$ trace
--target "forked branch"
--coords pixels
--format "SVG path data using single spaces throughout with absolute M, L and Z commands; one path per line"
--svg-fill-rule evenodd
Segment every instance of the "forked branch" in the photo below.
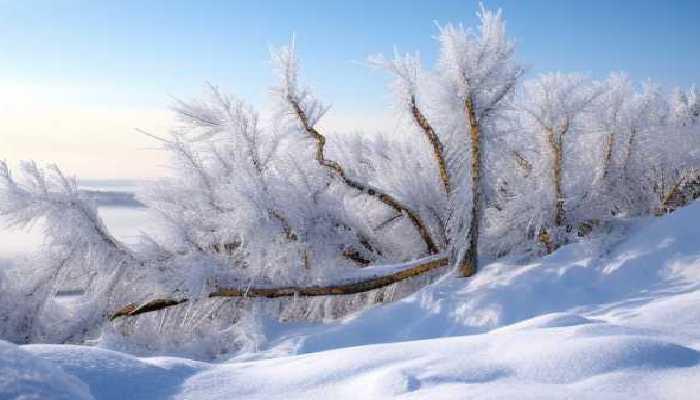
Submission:
M 312 137 L 316 142 L 316 152 L 315 159 L 320 165 L 333 171 L 345 185 L 375 198 L 396 211 L 407 216 L 415 227 L 425 244 L 429 254 L 437 254 L 439 250 L 431 236 L 427 227 L 416 211 L 401 203 L 391 195 L 371 186 L 348 177 L 343 168 L 335 161 L 326 159 L 324 150 L 326 139 L 310 122 L 308 117 L 297 98 L 289 94 L 285 97 L 295 116 L 299 121 L 304 131 Z

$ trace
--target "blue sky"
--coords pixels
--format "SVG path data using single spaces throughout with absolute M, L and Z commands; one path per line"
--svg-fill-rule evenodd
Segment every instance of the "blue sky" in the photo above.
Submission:
M 267 62 L 269 45 L 285 44 L 294 32 L 303 60 L 306 79 L 339 112 L 354 115 L 374 114 L 387 107 L 384 76 L 357 63 L 373 53 L 391 53 L 393 46 L 406 51 L 418 50 L 429 65 L 435 57 L 434 22 L 462 22 L 470 27 L 476 24 L 477 1 L 333 1 L 329 0 L 285 1 L 0 1 L 0 83 L 31 95 L 32 99 L 49 108 L 54 102 L 71 104 L 79 111 L 81 106 L 120 109 L 165 110 L 172 96 L 187 98 L 196 94 L 206 80 L 260 104 L 272 77 Z M 625 71 L 636 80 L 651 78 L 668 87 L 700 82 L 700 1 L 569 1 L 493 1 L 483 1 L 487 7 L 503 9 L 511 36 L 517 39 L 519 60 L 530 66 L 530 74 L 548 71 L 578 71 L 600 79 L 612 71 Z M 137 126 L 160 127 L 159 122 L 131 120 Z M 41 90 L 55 88 L 52 101 L 45 100 Z M 12 126 L 15 137 L 30 128 Z M 60 144 L 61 132 L 53 132 L 55 144 Z M 24 147 L 10 146 L 11 151 L 20 152 Z

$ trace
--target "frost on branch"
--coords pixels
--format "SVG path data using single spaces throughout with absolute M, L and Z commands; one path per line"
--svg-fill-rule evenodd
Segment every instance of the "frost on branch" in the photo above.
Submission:
M 432 72 L 422 71 L 418 56 L 394 54 L 393 59 L 377 56 L 370 58 L 370 64 L 383 68 L 396 77 L 390 86 L 400 109 L 408 115 L 427 140 L 432 149 L 434 166 L 437 170 L 441 185 L 449 203 L 437 215 L 444 227 L 446 241 L 454 253 L 454 261 L 466 277 L 476 271 L 478 255 L 478 239 L 488 196 L 494 189 L 489 184 L 492 170 L 491 165 L 499 158 L 490 152 L 490 147 L 497 141 L 498 121 L 502 116 L 506 99 L 513 91 L 524 69 L 513 61 L 514 44 L 505 34 L 505 24 L 500 13 L 482 8 L 478 14 L 481 24 L 476 32 L 449 24 L 439 28 L 438 42 L 440 50 L 439 61 Z
M 445 156 L 445 149 L 440 137 L 433 127 L 422 107 L 425 107 L 418 98 L 418 81 L 427 77 L 422 71 L 418 55 L 413 56 L 408 54 L 401 57 L 395 49 L 394 59 L 389 60 L 380 55 L 369 58 L 370 64 L 383 68 L 395 76 L 395 80 L 392 83 L 392 90 L 400 108 L 408 113 L 416 126 L 420 129 L 432 148 L 433 156 L 446 197 L 451 194 L 451 184 Z M 442 221 L 443 226 L 446 221 Z
M 31 225 L 41 218 L 45 221 L 44 229 L 51 244 L 56 246 L 67 245 L 82 248 L 108 248 L 120 251 L 127 251 L 109 233 L 104 224 L 97 214 L 95 206 L 78 191 L 76 180 L 65 176 L 54 164 L 43 170 L 34 162 L 25 162 L 21 164 L 21 170 L 24 180 L 21 184 L 15 180 L 7 164 L 0 160 L 0 183 L 2 187 L 0 201 L 0 214 L 6 218 L 10 225 L 22 228 Z
M 545 74 L 534 80 L 525 83 L 523 99 L 519 106 L 525 115 L 523 121 L 534 134 L 541 150 L 540 179 L 549 180 L 550 189 L 547 194 L 549 215 L 543 215 L 544 219 L 535 223 L 542 241 L 551 249 L 550 241 L 558 243 L 562 227 L 567 224 L 568 213 L 577 207 L 573 200 L 577 198 L 584 198 L 589 195 L 585 190 L 591 187 L 592 176 L 587 173 L 592 170 L 571 170 L 565 167 L 571 164 L 570 158 L 585 156 L 585 152 L 577 151 L 591 142 L 579 139 L 588 133 L 585 129 L 586 118 L 590 115 L 592 102 L 601 95 L 602 89 L 599 84 L 588 80 L 583 76 L 575 74 L 557 74 Z
M 355 259 L 373 258 L 375 254 L 360 251 L 366 247 L 358 239 L 352 240 L 352 227 L 356 223 L 347 220 L 335 194 L 329 188 L 327 174 L 303 161 L 308 151 L 301 141 L 290 135 L 274 121 L 266 122 L 248 105 L 223 94 L 217 89 L 210 86 L 207 100 L 195 102 L 179 102 L 175 107 L 182 124 L 168 139 L 162 139 L 164 147 L 172 156 L 175 178 L 161 182 L 158 188 L 145 195 L 144 200 L 156 210 L 168 224 L 175 239 L 168 242 L 180 244 L 180 249 L 171 246 L 171 252 L 192 252 L 212 255 L 228 265 L 228 275 L 244 280 L 298 283 L 331 273 L 336 265 L 348 265 L 339 258 L 353 246 Z
M 292 124 L 296 126 L 304 135 L 315 142 L 315 153 L 314 158 L 319 165 L 325 168 L 342 183 L 349 188 L 372 197 L 398 213 L 404 214 L 412 224 L 424 243 L 428 254 L 437 254 L 440 250 L 432 236 L 429 228 L 423 220 L 417 210 L 405 204 L 393 194 L 373 186 L 355 177 L 349 175 L 345 169 L 335 161 L 326 158 L 326 137 L 320 133 L 316 126 L 318 121 L 327 110 L 320 102 L 314 98 L 308 90 L 303 90 L 298 87 L 298 77 L 299 65 L 294 52 L 294 43 L 288 47 L 280 49 L 272 56 L 277 67 L 280 83 L 272 92 L 276 94 L 279 105 L 280 113 L 287 116 Z
M 66 177 L 56 166 L 50 166 L 43 170 L 34 162 L 21 163 L 21 180 L 15 179 L 6 162 L 0 162 L 0 214 L 11 227 L 26 228 L 37 224 L 44 230 L 46 238 L 45 252 L 32 259 L 24 260 L 23 278 L 18 285 L 10 288 L 25 298 L 24 313 L 8 323 L 13 326 L 18 341 L 32 341 L 53 340 L 64 341 L 77 340 L 103 318 L 101 312 L 110 304 L 122 301 L 115 290 L 117 286 L 123 284 L 125 269 L 134 260 L 129 251 L 111 235 L 98 215 L 94 204 L 79 191 L 75 179 Z M 68 314 L 54 300 L 56 295 L 67 288 L 85 294 L 86 301 L 82 303 L 77 316 Z

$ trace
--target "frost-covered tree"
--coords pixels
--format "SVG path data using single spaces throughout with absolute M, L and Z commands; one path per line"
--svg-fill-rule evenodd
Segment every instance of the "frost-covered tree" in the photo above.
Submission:
M 333 144 L 341 159 L 353 161 L 348 168 L 327 156 L 326 139 L 316 124 L 327 109 L 299 84 L 299 64 L 292 45 L 272 53 L 280 79 L 272 91 L 275 112 L 263 117 L 250 106 L 210 86 L 203 99 L 177 102 L 173 108 L 180 122 L 167 136 L 153 136 L 171 156 L 171 176 L 148 185 L 139 196 L 166 228 L 156 237 L 145 236 L 142 244 L 131 250 L 112 237 L 86 194 L 78 190 L 76 180 L 67 178 L 55 166 L 44 171 L 32 162 L 22 166 L 24 179 L 17 181 L 3 163 L 0 211 L 15 226 L 23 226 L 45 218 L 50 253 L 63 261 L 52 264 L 47 273 L 34 275 L 47 290 L 37 293 L 39 307 L 68 285 L 94 294 L 85 327 L 93 327 L 114 311 L 131 314 L 145 310 L 135 305 L 147 303 L 149 311 L 212 295 L 245 297 L 277 289 L 288 297 L 292 287 L 333 285 L 370 264 L 407 261 L 443 251 L 447 240 L 427 187 L 415 175 L 385 179 L 385 175 L 422 167 L 410 156 L 417 152 L 411 143 L 376 140 L 361 140 L 362 151 L 352 154 L 357 142 L 345 139 Z M 362 283 L 358 286 L 331 286 L 327 291 L 334 294 L 353 293 L 374 290 L 445 264 L 439 259 L 406 271 Z M 245 286 L 263 288 L 260 292 L 238 289 Z M 83 273 L 72 273 L 77 266 L 86 269 Z
M 698 122 L 698 118 L 700 118 L 700 94 L 695 86 L 693 86 L 686 91 L 679 88 L 673 90 L 670 101 L 670 107 L 671 117 L 675 123 L 681 126 L 690 126 Z
M 676 88 L 671 94 L 667 107 L 668 113 L 658 131 L 662 138 L 654 141 L 657 156 L 653 163 L 652 168 L 654 191 L 658 195 L 657 212 L 670 211 L 683 204 L 688 200 L 696 197 L 694 193 L 700 191 L 698 166 L 700 166 L 700 125 L 700 102 L 697 90 L 693 85 L 688 91 Z
M 596 181 L 597 199 L 600 209 L 599 218 L 605 218 L 604 214 L 621 212 L 630 215 L 645 213 L 654 208 L 649 170 L 666 151 L 659 146 L 661 137 L 667 127 L 667 104 L 663 94 L 657 86 L 647 81 L 640 89 L 636 89 L 632 82 L 623 74 L 613 74 L 605 83 L 606 87 L 605 92 L 595 102 L 595 117 L 590 120 L 593 133 L 599 133 L 603 138 L 600 151 L 601 167 Z
M 326 172 L 344 188 L 352 191 L 356 194 L 363 194 L 386 207 L 403 216 L 409 221 L 423 242 L 427 254 L 437 254 L 440 250 L 430 231 L 428 226 L 421 216 L 418 210 L 388 191 L 375 186 L 360 177 L 345 169 L 341 164 L 336 161 L 329 159 L 326 153 L 326 137 L 319 131 L 318 122 L 327 109 L 319 100 L 315 98 L 310 90 L 302 88 L 299 83 L 299 66 L 293 46 L 281 49 L 272 56 L 278 70 L 279 84 L 273 91 L 277 105 L 278 113 L 284 121 L 291 124 L 290 129 L 295 130 L 299 138 L 309 143 L 314 153 L 312 158 L 321 169 Z
M 630 80 L 624 74 L 612 74 L 605 83 L 606 87 L 602 96 L 598 99 L 595 117 L 592 122 L 598 125 L 603 138 L 602 164 L 600 174 L 600 179 L 603 185 L 607 186 L 611 184 L 611 177 L 614 173 L 618 150 L 621 146 L 623 135 L 630 131 L 629 125 L 636 115 L 630 115 L 630 104 L 634 99 L 634 89 Z
M 443 139 L 435 130 L 422 108 L 428 107 L 425 102 L 429 101 L 431 83 L 435 78 L 434 74 L 422 70 L 420 59 L 417 53 L 413 55 L 409 54 L 401 55 L 395 49 L 393 59 L 388 59 L 381 55 L 370 57 L 370 64 L 384 69 L 391 73 L 395 78 L 392 82 L 391 89 L 394 100 L 402 113 L 409 115 L 414 127 L 420 130 L 430 145 L 434 162 L 439 174 L 439 179 L 447 198 L 451 195 L 453 183 L 450 178 L 446 157 L 446 151 Z
M 25 260 L 25 268 L 22 272 L 23 279 L 12 288 L 24 298 L 23 304 L 25 313 L 13 322 L 26 341 L 56 340 L 63 341 L 76 340 L 103 318 L 102 311 L 108 308 L 108 303 L 120 294 L 118 287 L 128 278 L 125 274 L 128 265 L 135 260 L 130 251 L 111 235 L 98 215 L 94 203 L 78 190 L 76 181 L 63 175 L 57 167 L 52 165 L 45 169 L 32 162 L 21 163 L 21 176 L 19 180 L 14 176 L 5 162 L 0 162 L 0 215 L 12 227 L 26 227 L 40 222 L 46 237 L 46 251 L 32 260 Z M 56 321 L 51 318 L 60 318 L 56 310 L 51 308 L 50 299 L 65 287 L 78 287 L 85 293 L 85 299 L 77 316 L 65 316 L 64 320 Z
M 455 263 L 463 276 L 473 275 L 477 270 L 480 226 L 483 222 L 487 191 L 491 190 L 486 178 L 489 155 L 485 154 L 495 135 L 495 124 L 504 107 L 504 99 L 513 92 L 524 69 L 514 61 L 514 42 L 508 38 L 501 13 L 483 9 L 477 14 L 481 23 L 476 31 L 449 24 L 439 28 L 438 40 L 440 53 L 438 63 L 428 75 L 422 71 L 417 56 L 395 56 L 391 61 L 377 56 L 370 61 L 384 67 L 396 77 L 393 86 L 398 101 L 430 144 L 443 188 L 448 196 L 449 237 Z
M 554 231 L 566 225 L 566 216 L 567 208 L 573 208 L 576 197 L 584 198 L 588 193 L 565 193 L 565 187 L 584 191 L 589 186 L 584 181 L 587 170 L 580 168 L 565 168 L 570 157 L 585 156 L 586 144 L 591 142 L 584 137 L 586 124 L 593 101 L 602 93 L 600 85 L 590 81 L 581 75 L 556 73 L 543 75 L 524 84 L 524 90 L 519 108 L 523 111 L 523 123 L 526 129 L 531 131 L 538 143 L 541 154 L 542 173 L 548 174 L 552 189 L 545 198 L 545 203 L 552 204 L 550 221 L 543 222 L 541 229 L 543 242 L 557 241 Z

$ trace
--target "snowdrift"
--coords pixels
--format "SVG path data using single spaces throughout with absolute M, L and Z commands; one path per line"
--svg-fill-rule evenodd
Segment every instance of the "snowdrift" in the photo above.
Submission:
M 0 399 L 14 399 L 23 400 L 44 399 L 67 400 L 93 400 L 87 385 L 76 378 L 64 372 L 61 368 L 50 362 L 33 355 L 17 346 L 0 340 Z

